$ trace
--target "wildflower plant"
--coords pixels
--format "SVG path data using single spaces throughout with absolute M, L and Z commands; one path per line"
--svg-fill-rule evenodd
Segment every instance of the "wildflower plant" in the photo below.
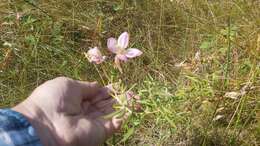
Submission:
M 139 111 L 141 110 L 141 105 L 137 102 L 140 102 L 140 97 L 130 90 L 126 90 L 126 88 L 122 88 L 123 86 L 120 81 L 116 83 L 108 85 L 107 87 L 111 92 L 111 96 L 112 96 L 116 99 L 117 103 L 113 108 L 117 110 L 115 112 L 111 114 L 104 117 L 105 118 L 110 118 L 116 115 L 117 116 L 125 116 L 130 114 L 134 111 L 132 110 Z M 107 40 L 107 50 L 115 55 L 113 59 L 114 65 L 120 72 L 121 73 L 123 73 L 123 70 L 121 66 L 121 63 L 125 63 L 130 59 L 137 57 L 143 54 L 143 52 L 136 48 L 128 48 L 129 44 L 129 35 L 127 32 L 123 32 L 118 38 L 118 39 L 111 37 Z M 106 61 L 108 61 L 108 57 L 103 55 L 98 47 L 93 47 L 95 48 L 91 48 L 86 52 L 88 53 L 84 53 L 85 57 L 87 58 L 89 62 L 94 64 L 99 74 L 101 72 L 97 69 L 96 65 L 100 65 Z
M 122 72 L 122 69 L 120 65 L 120 61 L 126 62 L 128 59 L 137 57 L 141 55 L 142 55 L 142 51 L 136 48 L 131 48 L 127 49 L 127 48 L 129 44 L 129 35 L 126 31 L 119 36 L 118 41 L 117 39 L 112 37 L 108 39 L 107 44 L 108 50 L 113 53 L 116 54 L 115 59 L 115 64 L 118 69 Z

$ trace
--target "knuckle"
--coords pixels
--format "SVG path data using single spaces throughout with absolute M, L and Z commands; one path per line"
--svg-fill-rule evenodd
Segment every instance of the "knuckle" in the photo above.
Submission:
M 56 78 L 53 80 L 64 82 L 68 82 L 73 80 L 69 78 L 64 76 L 61 76 Z

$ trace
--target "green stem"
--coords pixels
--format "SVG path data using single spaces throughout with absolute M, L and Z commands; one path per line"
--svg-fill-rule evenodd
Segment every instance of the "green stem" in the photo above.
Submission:
M 100 72 L 96 65 L 94 63 L 94 66 L 100 77 L 102 81 L 102 83 L 104 86 L 105 84 L 106 86 L 105 81 Z
M 225 71 L 225 77 L 224 88 L 226 89 L 228 85 L 229 79 L 228 80 L 229 76 L 229 72 L 231 60 L 231 52 L 232 54 L 231 49 L 231 19 L 229 16 L 228 21 L 228 39 L 227 37 L 228 43 L 227 58 L 227 60 L 225 69 L 224 73 Z

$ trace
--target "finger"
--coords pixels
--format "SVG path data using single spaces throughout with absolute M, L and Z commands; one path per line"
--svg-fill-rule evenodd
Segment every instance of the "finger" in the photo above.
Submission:
M 78 85 L 81 90 L 81 93 L 83 97 L 83 99 L 89 99 L 94 98 L 98 93 L 99 95 L 99 93 L 102 88 L 97 82 L 91 82 L 77 81 Z
M 107 137 L 109 137 L 113 135 L 115 133 L 120 130 L 123 123 L 123 119 L 114 117 L 112 119 L 108 120 L 103 120 L 101 121 L 106 131 Z
M 86 111 L 83 107 L 83 111 L 84 115 L 89 116 L 87 117 L 93 118 L 95 119 L 106 115 L 111 113 L 115 111 L 113 108 L 114 107 L 108 107 L 101 109 L 97 109 L 97 108 L 90 105 L 87 109 Z
M 93 106 L 91 104 L 87 105 L 88 106 L 88 108 L 85 108 L 85 110 L 83 111 L 85 115 L 88 115 L 92 113 L 97 112 L 99 110 L 97 108 Z M 83 108 L 84 109 L 84 108 Z
M 110 130 L 116 130 L 114 132 L 118 131 L 118 129 L 119 131 L 123 123 L 123 120 L 125 119 L 114 117 L 113 116 L 112 121 L 113 129 Z M 109 127 L 108 126 L 108 128 L 109 128 Z
M 94 104 L 96 104 L 101 101 L 104 100 L 111 98 L 112 96 L 111 97 L 112 92 L 109 88 L 105 87 L 104 87 L 100 89 L 99 93 L 96 97 L 91 99 L 91 103 Z
M 115 104 L 117 102 L 116 99 L 110 98 L 109 99 L 103 100 L 96 103 L 95 106 L 96 107 L 99 109 L 107 108 L 108 107 L 112 107 L 114 103 Z
M 100 111 L 94 111 L 96 112 L 92 112 L 87 115 L 89 118 L 94 119 L 98 119 L 96 118 L 100 117 L 104 116 L 104 113 Z
M 115 110 L 112 106 L 109 107 L 101 109 L 100 110 L 104 115 L 108 115 L 116 111 Z

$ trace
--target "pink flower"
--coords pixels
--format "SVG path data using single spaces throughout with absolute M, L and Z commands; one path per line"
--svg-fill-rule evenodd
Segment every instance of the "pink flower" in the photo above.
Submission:
M 128 103 L 129 105 L 130 103 L 130 107 L 132 107 L 135 111 L 139 112 L 142 111 L 142 106 L 139 102 L 141 101 L 141 97 L 137 95 L 133 92 L 132 91 L 128 91 L 125 93 Z
M 140 96 L 136 95 L 133 91 L 128 91 L 127 90 L 126 95 L 127 100 L 136 99 L 136 100 L 140 100 L 141 99 Z
M 102 55 L 99 49 L 97 48 L 99 47 L 96 47 L 89 49 L 87 53 L 84 53 L 86 58 L 90 61 L 89 62 L 97 64 L 101 64 L 104 60 L 105 62 L 106 56 L 102 56 Z
M 115 63 L 116 65 L 122 73 L 122 70 L 120 66 L 120 61 L 126 61 L 131 58 L 134 58 L 138 56 L 142 55 L 142 51 L 136 48 L 127 48 L 129 44 L 129 35 L 126 31 L 119 36 L 118 40 L 115 38 L 109 38 L 107 42 L 108 50 L 115 54 L 116 54 L 115 59 Z

